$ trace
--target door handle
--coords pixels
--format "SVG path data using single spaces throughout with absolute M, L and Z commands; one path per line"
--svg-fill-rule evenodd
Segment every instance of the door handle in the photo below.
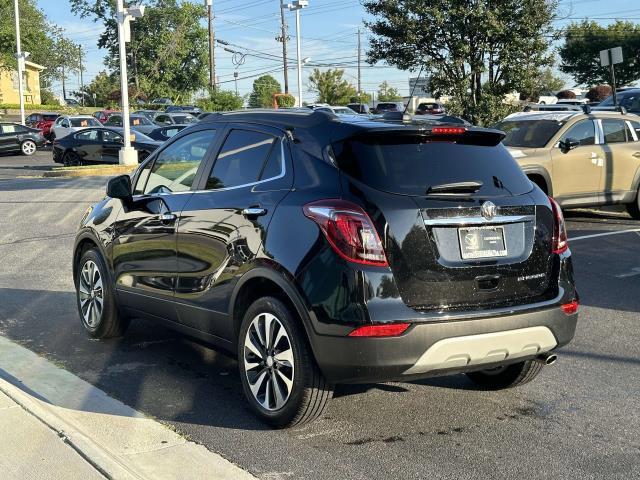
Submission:
M 163 213 L 158 216 L 160 222 L 165 223 L 169 223 L 175 221 L 177 217 L 176 216 L 175 214 L 168 212 L 167 213 Z
M 246 217 L 256 217 L 265 215 L 267 212 L 267 210 L 263 208 L 257 207 L 249 207 L 251 208 L 246 208 L 242 210 L 242 215 Z
M 636 152 L 632 155 L 636 158 L 640 158 L 640 152 Z

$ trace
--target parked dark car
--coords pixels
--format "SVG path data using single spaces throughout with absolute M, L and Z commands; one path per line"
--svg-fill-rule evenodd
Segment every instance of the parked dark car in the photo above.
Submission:
M 212 112 L 204 111 L 206 112 L 202 112 L 197 115 L 195 115 L 198 120 L 202 120 L 210 115 L 217 113 L 218 112 Z
M 151 104 L 158 105 L 172 105 L 173 103 L 171 99 L 166 97 L 164 97 L 160 98 L 152 99 Z
M 404 111 L 404 106 L 402 102 L 381 102 L 377 104 L 372 113 L 378 114 L 382 114 L 390 112 L 400 112 Z
M 57 163 L 62 163 L 67 166 L 72 166 L 96 163 L 119 163 L 119 152 L 124 142 L 122 127 L 100 127 L 88 128 L 68 135 L 62 138 L 54 140 L 53 147 L 53 160 Z M 132 132 L 132 145 L 138 152 L 138 158 L 140 162 L 147 158 L 161 143 L 150 138 L 139 132 Z
M 171 105 L 166 108 L 165 112 L 170 113 L 177 113 L 179 112 L 188 113 L 197 117 L 202 111 L 200 108 L 193 105 Z
M 33 155 L 37 150 L 37 148 L 45 145 L 46 140 L 39 129 L 32 128 L 16 123 L 0 122 L 0 152 L 18 152 L 28 156 Z
M 629 112 L 637 114 L 640 114 L 640 88 L 629 88 L 621 91 L 617 91 L 617 106 L 622 106 Z M 613 96 L 609 96 L 597 106 L 597 110 L 604 106 L 607 109 L 614 109 Z
M 444 115 L 446 112 L 445 107 L 441 103 L 433 102 L 423 102 L 418 105 L 415 112 L 416 115 Z
M 42 113 L 32 113 L 27 117 L 25 122 L 27 127 L 38 129 L 47 140 L 51 140 L 51 128 L 56 119 L 61 115 L 55 112 L 44 112 Z
M 141 115 L 132 115 L 129 116 L 129 122 L 131 129 L 146 135 L 153 131 L 157 128 L 157 125 L 145 116 Z M 109 118 L 105 124 L 105 126 L 122 127 L 123 125 L 122 113 L 110 114 Z
M 198 119 L 194 116 L 188 113 L 159 113 L 154 120 L 157 125 L 164 125 L 187 124 L 191 124 L 198 123 Z
M 145 116 L 146 118 L 152 122 L 154 122 L 155 118 L 155 116 L 160 112 L 157 110 L 138 110 L 133 112 L 132 113 L 132 114 Z
M 170 125 L 168 126 L 158 127 L 151 131 L 148 135 L 152 139 L 163 142 L 174 136 L 178 133 L 183 129 L 190 125 Z
M 354 111 L 359 114 L 369 114 L 370 112 L 369 106 L 367 104 L 359 103 L 353 103 L 346 105 L 346 106 Z
M 215 114 L 171 138 L 130 176 L 114 177 L 107 186 L 107 197 L 84 214 L 72 254 L 78 309 L 83 326 L 93 339 L 122 335 L 132 318 L 145 317 L 237 354 L 241 383 L 250 408 L 263 420 L 279 427 L 303 423 L 320 416 L 337 383 L 397 381 L 462 372 L 483 388 L 498 389 L 527 383 L 555 359 L 554 350 L 572 340 L 577 320 L 578 302 L 563 217 L 559 206 L 528 179 L 502 144 L 503 132 L 440 122 L 391 123 L 312 111 L 254 111 Z

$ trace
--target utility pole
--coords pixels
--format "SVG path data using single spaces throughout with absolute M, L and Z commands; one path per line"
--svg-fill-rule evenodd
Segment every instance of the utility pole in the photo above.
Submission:
M 78 45 L 79 51 L 79 68 L 80 82 L 81 104 L 84 108 L 85 105 L 84 98 L 85 92 L 84 94 L 83 72 L 83 54 L 82 45 L 80 44 Z
M 19 97 L 21 120 L 21 124 L 25 125 L 24 91 L 23 93 L 23 74 L 25 67 L 25 59 L 26 57 L 21 50 L 20 26 L 19 15 L 19 5 L 18 0 L 14 0 L 16 34 L 16 55 L 18 70 Z
M 236 71 L 234 71 L 234 74 L 233 74 L 235 82 L 235 91 L 237 97 L 238 95 L 238 82 L 237 84 L 238 78 L 238 72 Z
M 215 41 L 215 37 L 213 17 L 213 0 L 205 0 L 206 5 L 208 10 L 208 22 L 209 44 L 209 57 L 210 77 L 209 84 L 211 88 L 215 88 L 216 83 L 215 70 L 215 54 L 214 49 Z
M 357 78 L 357 88 L 358 102 L 362 101 L 361 100 L 361 33 L 360 28 L 358 28 L 357 35 L 358 55 Z
M 64 101 L 66 102 L 66 98 L 67 98 L 66 94 L 65 79 L 65 66 L 63 62 L 62 67 L 62 76 L 61 80 L 62 82 L 63 100 Z
M 282 42 L 283 48 L 283 63 L 284 85 L 284 93 L 289 93 L 288 74 L 287 49 L 287 43 L 288 39 L 287 32 L 287 27 L 285 19 L 285 13 L 284 11 L 285 7 L 284 2 L 285 1 L 281 0 L 281 36 L 276 38 L 276 40 Z
M 292 3 L 288 5 L 289 10 L 296 12 L 296 38 L 297 60 L 298 105 L 300 107 L 302 107 L 302 66 L 301 43 L 300 13 L 300 10 L 308 6 L 308 0 L 292 0 Z

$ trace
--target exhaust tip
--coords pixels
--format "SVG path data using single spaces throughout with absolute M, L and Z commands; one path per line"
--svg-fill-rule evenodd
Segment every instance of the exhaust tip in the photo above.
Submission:
M 552 353 L 543 353 L 535 358 L 535 362 L 536 361 L 545 365 L 550 365 L 554 364 L 557 360 L 557 355 Z

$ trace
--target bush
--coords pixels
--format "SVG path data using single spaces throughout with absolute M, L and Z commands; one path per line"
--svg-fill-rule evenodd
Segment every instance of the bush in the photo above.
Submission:
M 611 95 L 612 91 L 611 87 L 605 84 L 601 84 L 591 88 L 586 95 L 586 98 L 593 102 L 600 102 L 607 98 L 607 97 Z
M 502 120 L 507 116 L 520 110 L 520 106 L 511 104 L 504 101 L 502 96 L 494 95 L 487 92 L 481 96 L 478 104 L 474 107 L 466 107 L 457 99 L 453 97 L 446 103 L 447 114 L 465 119 L 473 124 L 478 126 L 489 127 Z
M 576 94 L 571 90 L 563 90 L 559 92 L 556 95 L 559 100 L 562 99 L 576 99 Z
M 219 111 L 228 111 L 242 109 L 244 102 L 243 98 L 232 91 L 215 89 L 210 92 L 210 98 L 201 100 L 197 102 L 197 106 L 206 111 L 210 111 L 214 112 Z
M 290 94 L 287 94 L 277 97 L 277 103 L 279 108 L 290 108 L 294 107 L 296 102 L 296 98 L 292 95 Z

